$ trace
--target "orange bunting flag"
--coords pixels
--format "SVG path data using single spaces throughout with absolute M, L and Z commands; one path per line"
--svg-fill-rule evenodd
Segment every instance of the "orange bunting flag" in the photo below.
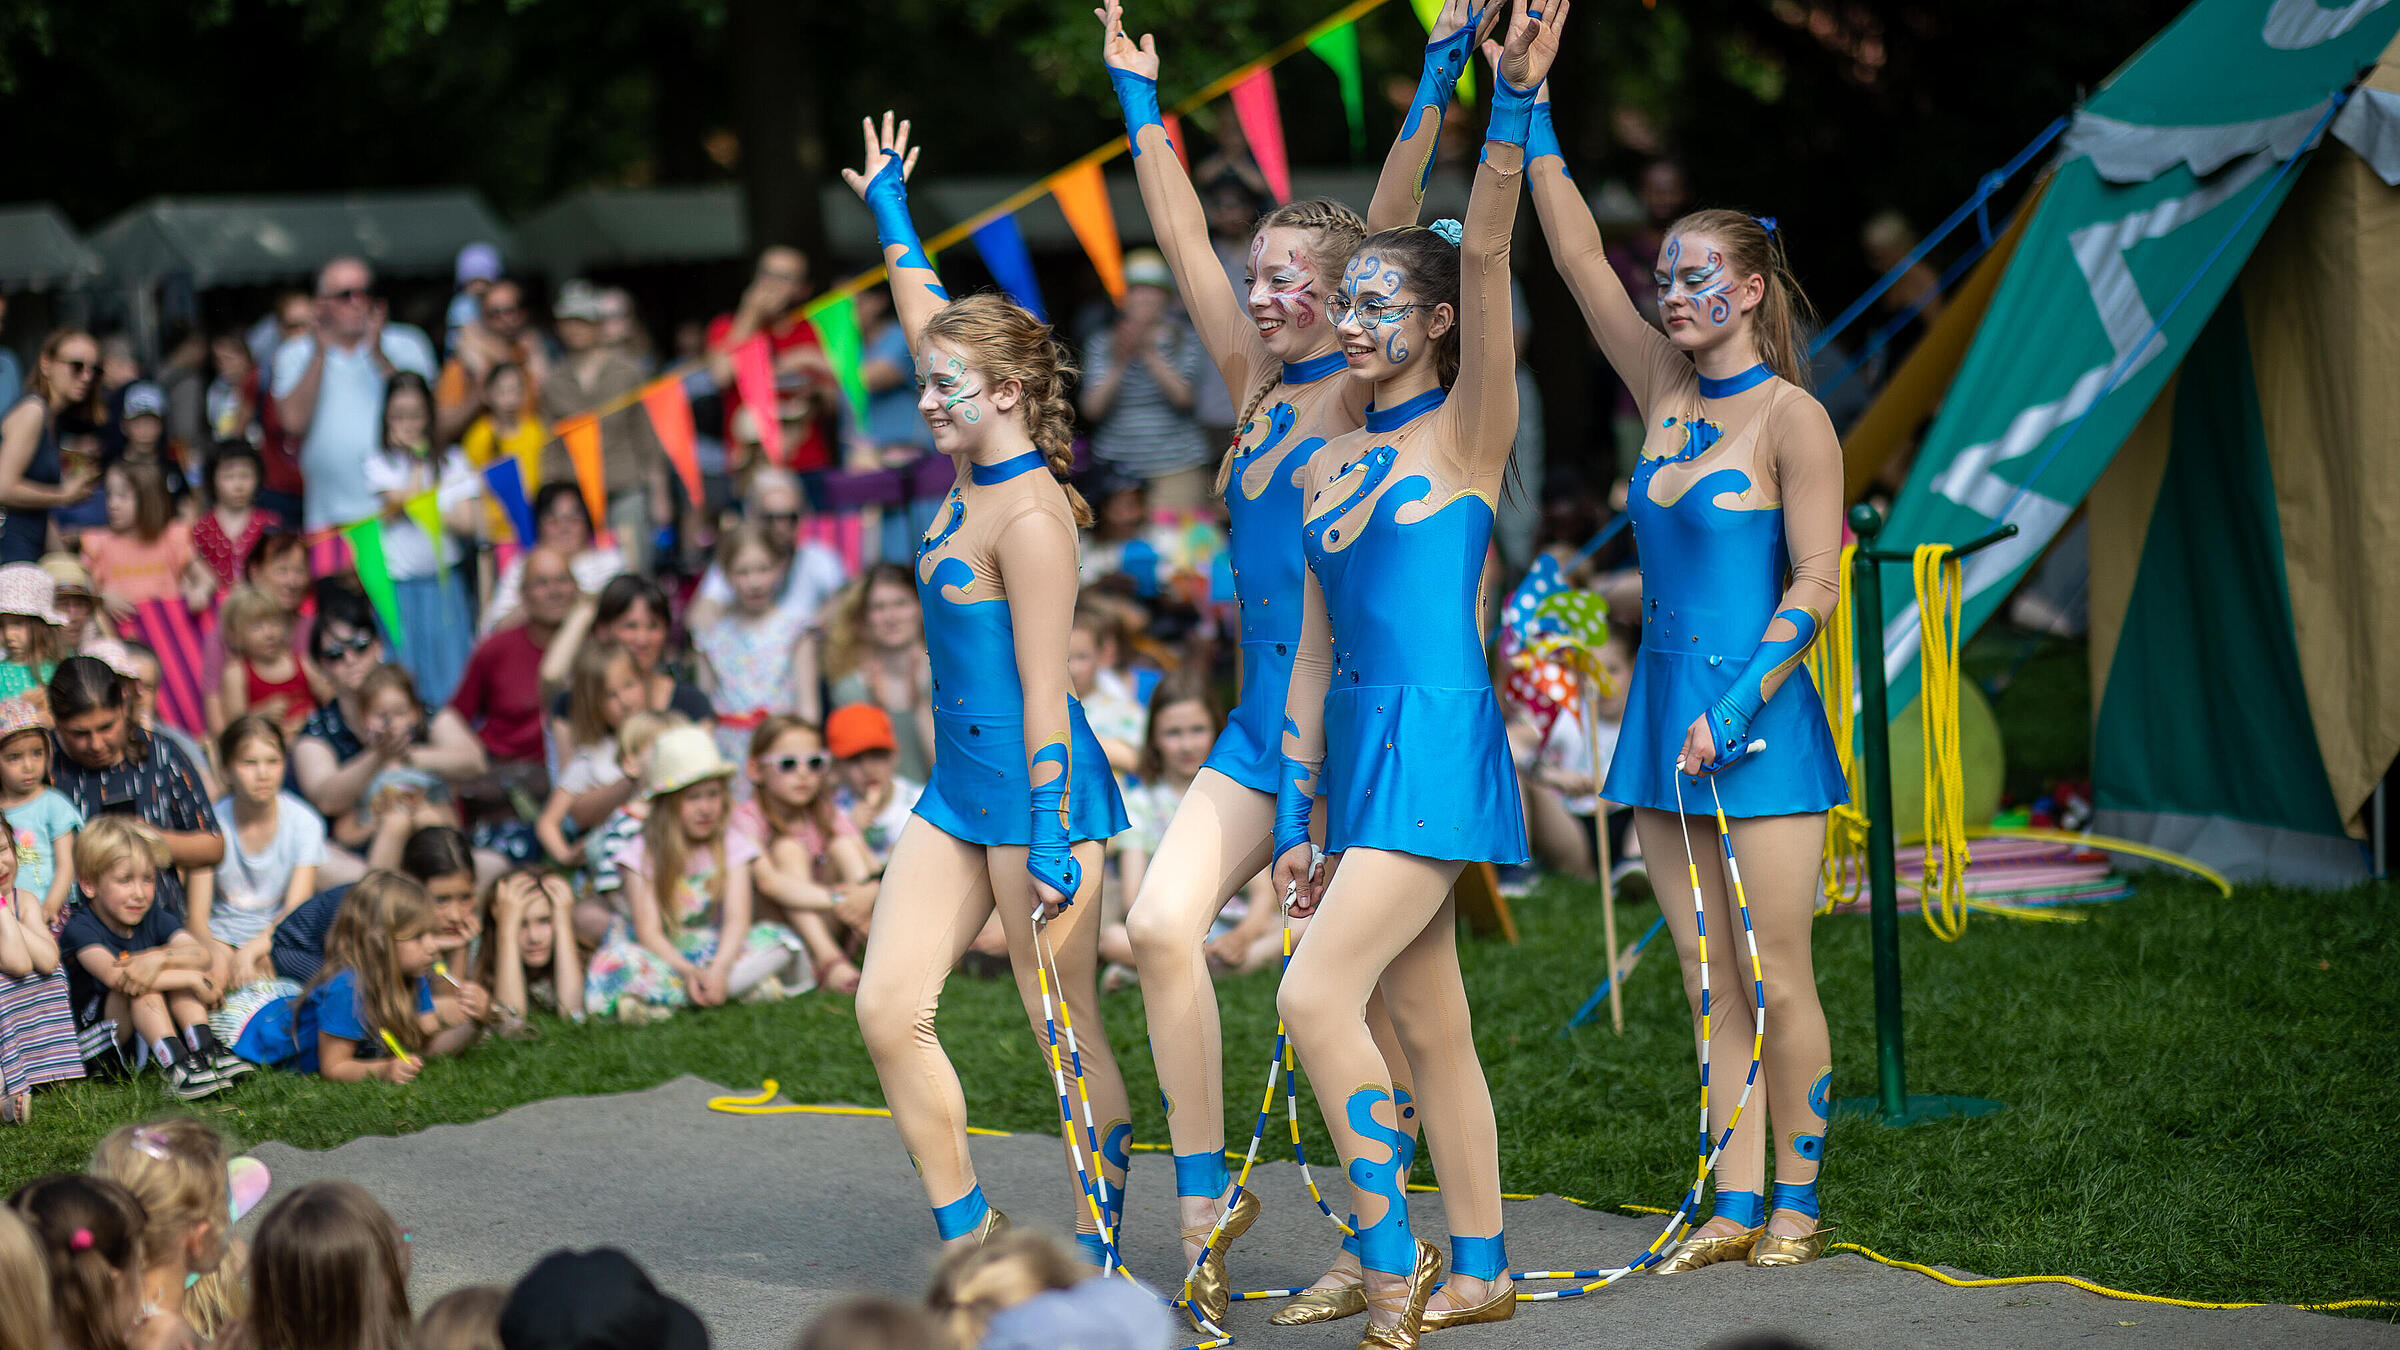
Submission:
M 1121 244 L 1100 165 L 1095 162 L 1081 164 L 1053 175 L 1049 182 L 1051 193 L 1112 298 L 1121 298 L 1125 290 Z
M 607 493 L 602 459 L 600 427 L 595 417 L 587 414 L 571 418 L 558 424 L 555 430 L 565 444 L 581 490 L 597 532 L 605 530 L 607 517 Z
M 1233 86 L 1229 96 L 1253 158 L 1279 204 L 1291 200 L 1290 173 L 1281 118 L 1271 68 L 1262 66 Z
M 688 397 L 680 379 L 670 378 L 653 382 L 643 390 L 642 401 L 662 451 L 681 479 L 692 503 L 704 503 L 706 498 L 695 450 L 696 432 Z

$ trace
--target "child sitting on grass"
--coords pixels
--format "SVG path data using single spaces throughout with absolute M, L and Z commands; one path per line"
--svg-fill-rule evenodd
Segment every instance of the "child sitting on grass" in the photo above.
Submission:
M 579 1024 L 584 1018 L 584 983 L 579 952 L 572 936 L 574 897 L 564 877 L 528 868 L 505 874 L 495 882 L 490 899 L 490 929 L 476 976 L 478 984 L 489 991 L 500 1035 L 512 1039 L 531 1038 L 526 1017 L 536 1005 Z
M 24 698 L 0 700 L 0 810 L 11 822 L 18 865 L 16 887 L 35 895 L 44 920 L 56 931 L 73 888 L 72 852 L 75 833 L 83 823 L 81 813 L 64 795 L 48 785 L 51 720 L 43 708 Z
M 431 973 L 436 957 L 437 915 L 423 885 L 403 873 L 378 869 L 355 885 L 344 900 L 329 938 L 325 966 L 290 1008 L 290 1052 L 277 1061 L 301 1072 L 347 1083 L 376 1078 L 398 1085 L 414 1081 L 426 1057 L 454 1053 L 474 1040 L 481 1029 L 469 1019 L 446 1024 L 436 1008 Z
M 241 1287 L 239 1262 L 230 1231 L 237 1214 L 229 1180 L 227 1149 L 216 1130 L 199 1120 L 180 1118 L 120 1127 L 103 1139 L 92 1154 L 88 1172 L 123 1186 L 142 1206 L 146 1220 L 140 1243 L 143 1255 L 141 1306 L 186 1322 L 200 1337 L 212 1337 L 223 1328 L 213 1314 L 228 1312 Z
M 159 870 L 173 865 L 165 842 L 155 829 L 133 817 L 102 815 L 84 825 L 75 843 L 75 870 L 84 901 L 68 917 L 61 944 L 72 957 L 78 1022 L 86 1027 L 113 1022 L 119 1047 L 138 1035 L 135 1061 L 146 1048 L 166 1071 L 169 1091 L 182 1100 L 199 1100 L 222 1090 L 252 1068 L 221 1045 L 207 1023 L 208 1011 L 224 994 L 210 973 L 211 953 L 178 918 L 155 903 Z
M 272 978 L 271 947 L 274 926 L 315 894 L 317 870 L 324 858 L 326 831 L 322 819 L 305 801 L 282 790 L 286 768 L 285 733 L 274 719 L 247 712 L 226 725 L 217 742 L 219 762 L 234 791 L 213 807 L 226 844 L 212 896 L 193 891 L 189 924 L 223 947 L 232 988 Z M 4 746 L 0 746 L 0 772 L 5 772 Z
M 760 724 L 751 739 L 748 763 L 753 799 L 734 808 L 734 828 L 749 834 L 765 852 L 753 866 L 754 888 L 767 903 L 779 908 L 805 945 L 819 985 L 840 994 L 855 994 L 861 973 L 845 950 L 849 938 L 863 939 L 878 887 L 870 878 L 876 867 L 854 825 L 836 808 L 830 757 L 816 728 L 795 715 L 773 714 Z
M 835 804 L 856 828 L 874 863 L 874 874 L 879 876 L 901 831 L 924 789 L 923 784 L 899 774 L 896 736 L 889 714 L 878 705 L 858 704 L 835 709 L 824 727 L 827 750 L 834 756 L 839 783 Z
M 750 865 L 759 855 L 758 845 L 744 833 L 728 829 L 730 805 L 727 781 L 735 775 L 706 729 L 686 725 L 665 731 L 653 742 L 643 778 L 648 813 L 640 835 L 616 859 L 631 923 L 618 922 L 591 961 L 585 1005 L 595 1014 L 637 1024 L 661 1019 L 682 1006 L 719 1006 L 731 1000 L 772 1001 L 787 993 L 777 974 L 793 966 L 801 943 L 779 923 L 753 923 Z
M 566 735 L 556 738 L 560 761 L 550 794 L 535 827 L 536 836 L 552 860 L 566 867 L 581 861 L 570 839 L 602 823 L 632 796 L 633 780 L 621 765 L 616 736 L 626 719 L 645 709 L 647 686 L 629 653 L 612 641 L 592 641 L 578 650 L 570 679 Z
M 16 858 L 11 851 L 0 857 L 0 1125 L 29 1123 L 33 1089 L 43 1084 L 83 1077 L 67 976 L 62 968 L 60 948 L 36 894 L 16 887 Z M 0 833 L 7 832 L 7 819 L 0 815 Z
M 631 797 L 582 840 L 582 856 L 589 882 L 586 893 L 576 902 L 574 928 L 578 941 L 587 948 L 597 948 L 619 920 L 630 922 L 631 913 L 624 894 L 618 860 L 628 846 L 640 837 L 650 806 L 637 789 L 653 743 L 666 729 L 686 723 L 674 714 L 643 711 L 628 717 L 615 736 L 620 769 L 636 787 Z

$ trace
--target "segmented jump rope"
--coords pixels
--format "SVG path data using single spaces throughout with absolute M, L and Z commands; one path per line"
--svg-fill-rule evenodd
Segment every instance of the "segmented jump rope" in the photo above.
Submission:
M 1697 1164 L 1693 1181 L 1657 1237 L 1632 1262 L 1609 1269 L 1508 1271 L 1512 1281 L 1579 1280 L 1577 1287 L 1516 1294 L 1521 1303 L 1556 1301 L 1588 1295 L 1661 1261 L 1692 1227 L 1690 1217 L 1755 1088 L 1762 1062 L 1766 1011 L 1763 978 L 1752 922 L 1721 798 L 1713 776 L 1709 782 L 1726 867 L 1752 969 L 1754 1041 L 1740 1096 L 1723 1130 L 1712 1141 L 1709 1122 L 1713 1004 L 1705 904 L 1688 828 L 1681 828 L 1695 915 L 1700 985 L 1700 1089 Z M 1043 1008 L 1046 1040 L 1062 1123 L 1081 1190 L 1095 1223 L 1109 1273 L 1139 1283 L 1120 1257 L 1115 1220 L 1122 1198 L 1112 1205 L 1078 1044 L 1043 917 L 1037 908 L 1033 918 L 1038 985 Z M 1245 1191 L 1265 1133 L 1280 1078 L 1295 1161 L 1317 1209 L 1346 1237 L 1355 1232 L 1328 1204 L 1314 1178 L 1301 1141 L 1294 1053 L 1285 1024 L 1279 1019 L 1261 1108 L 1240 1170 L 1203 1247 L 1180 1286 L 1187 1292 Z M 1209 1339 L 1184 1350 L 1217 1350 L 1232 1343 L 1231 1333 L 1198 1312 L 1187 1296 L 1166 1299 L 1189 1313 Z M 1234 1302 L 1289 1297 L 1304 1291 L 1299 1287 L 1233 1293 Z M 1289 895 L 1283 912 L 1281 970 L 1287 972 L 1292 955 Z M 1686 820 L 1680 771 L 1675 776 L 1678 818 Z M 1081 1143 L 1077 1138 L 1077 1103 L 1081 1109 Z M 1067 1085 L 1070 1069 L 1076 1090 L 1071 1100 Z

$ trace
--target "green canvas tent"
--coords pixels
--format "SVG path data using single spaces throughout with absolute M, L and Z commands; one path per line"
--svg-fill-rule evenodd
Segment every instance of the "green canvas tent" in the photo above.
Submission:
M 2081 107 L 2011 255 L 1955 371 L 1883 536 L 1884 546 L 1970 539 L 2007 520 L 2022 534 L 1966 563 L 1968 632 L 1990 616 L 2088 496 L 2091 539 L 2097 829 L 2187 853 L 2232 875 L 2334 885 L 2364 876 L 2363 808 L 2400 749 L 2400 390 L 2400 73 L 2392 51 L 2400 4 L 2374 0 L 2328 8 L 2312 0 L 2199 0 Z M 1886 665 L 1898 707 L 1915 694 L 1918 619 L 1904 587 L 1888 600 Z
M 308 276 L 329 259 L 346 254 L 363 257 L 386 275 L 450 275 L 458 249 L 474 241 L 492 242 L 509 255 L 514 239 L 475 192 L 457 188 L 277 197 L 160 197 L 120 215 L 92 234 L 89 241 L 118 285 L 144 288 L 173 273 L 187 274 L 197 288 L 290 281 Z
M 0 290 L 72 289 L 98 277 L 100 263 L 61 212 L 48 202 L 0 207 Z

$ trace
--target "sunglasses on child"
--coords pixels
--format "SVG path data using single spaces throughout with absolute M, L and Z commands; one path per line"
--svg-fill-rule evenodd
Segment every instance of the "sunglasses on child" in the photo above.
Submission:
M 790 774 L 803 767 L 813 772 L 823 773 L 833 761 L 826 752 L 817 752 L 802 756 L 798 755 L 777 757 L 764 762 L 775 773 Z
M 363 652 L 375 644 L 377 637 L 371 633 L 357 633 L 346 639 L 329 635 L 319 638 L 319 661 L 330 664 L 348 656 Z

